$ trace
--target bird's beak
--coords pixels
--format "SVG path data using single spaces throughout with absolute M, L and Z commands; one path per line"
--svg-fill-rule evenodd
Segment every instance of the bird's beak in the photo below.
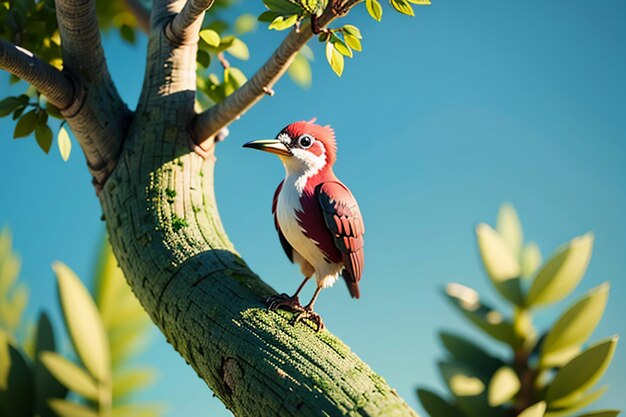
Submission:
M 283 142 L 277 139 L 265 139 L 261 140 L 257 140 L 245 143 L 243 147 L 256 149 L 284 156 L 291 156 L 292 154 Z

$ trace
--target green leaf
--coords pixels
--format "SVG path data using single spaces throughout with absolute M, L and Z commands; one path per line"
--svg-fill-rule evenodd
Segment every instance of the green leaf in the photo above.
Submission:
M 429 390 L 421 388 L 417 390 L 417 394 L 424 409 L 430 417 L 463 417 L 462 413 L 447 401 L 438 395 Z
M 488 390 L 488 402 L 492 407 L 496 407 L 505 403 L 512 399 L 519 391 L 521 384 L 517 375 L 513 369 L 507 366 L 504 366 L 496 371 L 489 383 Z
M 585 413 L 577 417 L 616 417 L 620 414 L 621 410 L 600 410 L 598 411 L 594 411 L 587 413 Z
M 271 22 L 279 16 L 281 16 L 281 14 L 276 12 L 268 11 L 264 11 L 266 12 L 261 13 L 257 19 L 258 21 L 263 22 L 269 23 Z
M 35 131 L 35 137 L 38 144 L 41 149 L 47 154 L 49 153 L 52 143 L 52 137 L 53 135 L 51 130 L 47 124 L 37 124 Z
M 519 346 L 521 342 L 517 337 L 512 323 L 504 318 L 499 312 L 486 305 L 481 303 L 477 291 L 459 284 L 452 284 L 448 284 L 445 290 L 445 294 L 455 307 L 469 320 L 476 326 L 495 339 L 503 342 L 515 347 Z
M 87 372 L 75 364 L 54 352 L 45 352 L 41 354 L 40 359 L 56 379 L 66 387 L 72 391 L 88 399 L 98 401 L 98 384 Z
M 234 30 L 236 34 L 241 35 L 251 32 L 256 30 L 257 26 L 257 20 L 255 16 L 251 14 L 247 13 L 239 16 L 236 20 L 234 24 Z
M 538 246 L 535 242 L 531 242 L 524 246 L 521 257 L 522 276 L 529 277 L 533 275 L 537 270 L 541 264 L 542 260 L 541 252 Z
M 302 54 L 298 53 L 292 62 L 287 71 L 288 74 L 295 83 L 303 87 L 309 87 L 312 82 L 312 74 L 311 67 L 308 61 Z
M 84 366 L 95 379 L 101 382 L 110 380 L 110 352 L 107 337 L 97 309 L 90 295 L 73 271 L 63 263 L 57 261 L 52 265 L 57 277 L 59 299 L 68 332 L 75 350 Z
M 239 69 L 234 67 L 230 67 L 225 70 L 228 70 L 228 77 L 235 88 L 236 89 L 238 88 L 247 82 L 247 79 L 243 72 Z
M 33 375 L 22 353 L 8 341 L 8 336 L 2 331 L 0 331 L 0 338 L 5 340 L 0 342 L 0 350 L 4 350 L 4 353 L 0 353 L 0 357 L 5 356 L 3 362 L 10 364 L 8 377 L 4 383 L 7 386 L 5 390 L 0 391 L 0 410 L 5 416 L 16 417 L 32 417 L 34 410 L 34 395 Z M 6 358 L 8 350 L 8 361 Z
M 38 321 L 34 356 L 35 360 L 34 371 L 35 395 L 36 397 L 35 414 L 41 417 L 57 417 L 50 408 L 48 404 L 48 399 L 53 398 L 64 398 L 67 393 L 67 389 L 61 384 L 57 380 L 49 371 L 45 365 L 41 362 L 41 353 L 45 351 L 55 351 L 55 344 L 52 326 L 46 314 L 41 312 Z
M 581 393 L 592 387 L 602 376 L 608 367 L 614 353 L 618 338 L 612 337 L 593 345 L 573 359 L 557 372 L 552 382 L 549 386 L 546 395 L 546 400 L 550 405 L 550 407 L 559 407 L 559 405 L 567 402 Z
M 522 305 L 523 303 L 519 279 L 521 272 L 519 264 L 509 246 L 503 238 L 494 230 L 489 226 L 485 224 L 479 224 L 476 229 L 477 242 L 483 263 L 487 273 L 498 292 L 509 301 L 517 305 Z
M 510 248 L 516 260 L 520 258 L 523 244 L 523 232 L 520 220 L 514 207 L 510 204 L 506 203 L 501 206 L 498 216 L 496 229 L 498 233 Z
M 366 0 L 366 7 L 368 12 L 371 17 L 377 21 L 381 21 L 383 12 L 382 7 L 378 1 L 379 0 Z
M 326 47 L 326 57 L 328 62 L 335 73 L 339 76 L 341 76 L 343 71 L 344 65 L 344 60 L 343 55 L 339 53 L 331 42 L 327 42 Z
M 215 31 L 210 29 L 203 29 L 205 30 L 201 30 L 199 34 L 200 38 L 210 46 L 215 48 L 219 47 L 220 43 L 220 38 L 219 34 Z
M 481 379 L 473 373 L 474 372 L 465 366 L 452 362 L 442 361 L 438 364 L 442 375 L 451 392 L 457 397 L 477 396 L 481 394 L 485 391 L 485 385 Z
M 520 417 L 543 417 L 546 409 L 546 403 L 542 401 L 542 402 L 537 403 L 527 408 L 521 413 L 517 416 Z
M 562 314 L 548 334 L 542 346 L 540 358 L 540 365 L 545 368 L 562 366 L 580 351 L 580 347 L 590 337 L 603 315 L 607 303 L 610 286 L 607 282 L 587 292 L 588 294 L 578 301 Z
M 64 127 L 61 127 L 59 130 L 57 140 L 60 154 L 63 160 L 67 161 L 69 157 L 71 152 L 72 144 L 69 135 Z
M 135 369 L 128 371 L 124 371 L 118 375 L 115 375 L 113 381 L 113 398 L 118 400 L 133 394 L 151 384 L 156 380 L 156 372 L 150 368 L 145 368 L 143 369 Z
M 501 360 L 491 355 L 477 345 L 461 336 L 443 330 L 439 334 L 440 340 L 445 348 L 454 358 L 463 363 L 470 364 L 480 364 L 480 367 L 489 375 L 491 375 L 504 364 Z
M 269 10 L 280 13 L 285 14 L 295 14 L 293 13 L 299 14 L 303 11 L 301 7 L 287 0 L 263 0 L 263 2 Z
M 354 36 L 353 36 L 349 34 L 344 34 L 344 40 L 347 45 L 351 48 L 357 51 L 362 51 L 362 46 L 360 40 Z
M 14 112 L 18 108 L 24 106 L 24 102 L 17 97 L 8 97 L 0 101 L 0 117 L 4 117 Z
M 248 60 L 250 55 L 249 56 L 249 51 L 247 46 L 244 42 L 237 38 L 234 38 L 230 47 L 226 51 L 231 55 L 236 58 L 243 60 Z
M 7 389 L 9 381 L 9 374 L 11 366 L 11 362 L 9 346 L 9 339 L 7 333 L 0 329 L 0 391 L 3 391 Z
M 297 22 L 298 18 L 298 14 L 294 14 L 287 17 L 285 16 L 279 16 L 274 19 L 269 26 L 269 29 L 272 29 L 280 31 L 287 29 L 293 26 Z
M 209 53 L 201 49 L 198 49 L 197 54 L 197 61 L 202 67 L 207 68 L 210 66 L 211 61 L 211 57 Z
M 589 233 L 580 237 L 574 238 L 566 245 L 557 251 L 547 263 L 540 269 L 529 290 L 527 297 L 527 302 L 528 306 L 540 306 L 558 301 L 565 297 L 574 290 L 584 275 L 591 257 L 593 242 L 594 239 L 593 234 Z
M 596 401 L 605 394 L 608 389 L 608 385 L 606 385 L 590 393 L 582 393 L 572 398 L 572 400 L 568 402 L 562 403 L 560 407 L 549 407 L 545 417 L 562 417 L 569 416 L 573 413 L 588 406 Z
M 405 0 L 390 0 L 390 3 L 394 9 L 403 14 L 411 16 L 414 16 L 414 12 L 409 2 Z
M 344 25 L 342 29 L 345 33 L 350 35 L 358 39 L 362 39 L 362 36 L 360 31 L 356 26 L 352 25 Z
M 92 409 L 88 407 L 71 402 L 57 399 L 49 400 L 50 407 L 57 413 L 59 417 L 98 417 L 98 413 Z
M 15 127 L 13 136 L 15 140 L 16 139 L 28 136 L 33 132 L 37 124 L 38 119 L 37 110 L 32 110 L 20 117 Z
M 351 49 L 340 39 L 337 36 L 333 36 L 331 42 L 332 42 L 335 49 L 341 54 L 348 57 L 352 57 L 353 55 Z

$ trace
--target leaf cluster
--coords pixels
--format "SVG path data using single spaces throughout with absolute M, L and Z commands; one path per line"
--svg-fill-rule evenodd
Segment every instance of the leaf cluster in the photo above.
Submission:
M 541 254 L 535 242 L 525 243 L 521 224 L 513 206 L 503 205 L 500 210 L 496 228 L 481 223 L 476 229 L 477 244 L 485 270 L 496 292 L 511 306 L 512 314 L 508 317 L 483 301 L 475 290 L 459 284 L 449 284 L 443 293 L 456 310 L 484 334 L 508 347 L 511 355 L 507 358 L 494 355 L 477 343 L 450 332 L 440 332 L 440 339 L 447 352 L 447 358 L 439 362 L 440 372 L 451 395 L 445 398 L 427 389 L 419 389 L 418 394 L 423 406 L 431 417 L 489 417 L 493 416 L 552 417 L 570 416 L 594 402 L 606 391 L 607 387 L 593 389 L 610 364 L 617 342 L 616 335 L 587 346 L 588 340 L 602 317 L 608 300 L 609 284 L 605 283 L 589 291 L 581 298 L 569 306 L 551 326 L 539 333 L 533 323 L 533 313 L 538 309 L 563 300 L 577 287 L 584 275 L 591 257 L 594 236 L 589 233 L 575 238 L 555 251 L 543 264 Z M 579 414 L 579 417 L 613 417 L 619 415 L 619 410 L 603 410 Z
M 37 415 L 42 417 L 109 416 L 123 417 L 138 416 L 157 417 L 162 408 L 155 404 L 136 404 L 131 401 L 133 395 L 154 381 L 155 373 L 151 368 L 130 367 L 130 359 L 141 348 L 150 324 L 149 319 L 127 285 L 121 272 L 117 267 L 109 245 L 104 245 L 100 255 L 97 269 L 95 295 L 91 296 L 78 277 L 64 264 L 57 262 L 53 266 L 57 279 L 59 299 L 65 326 L 78 361 L 72 360 L 57 350 L 53 328 L 46 314 L 41 314 L 34 332 L 34 340 L 20 346 L 15 337 L 4 329 L 0 330 L 0 417 L 28 417 Z M 6 232 L 0 238 L 2 249 L 6 247 Z M 0 318 L 11 317 L 2 311 Z

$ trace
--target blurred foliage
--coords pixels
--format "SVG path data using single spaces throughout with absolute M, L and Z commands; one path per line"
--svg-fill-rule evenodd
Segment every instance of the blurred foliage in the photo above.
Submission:
M 535 243 L 525 243 L 520 221 L 513 206 L 503 204 L 499 213 L 496 229 L 481 223 L 476 229 L 477 244 L 485 270 L 495 290 L 513 310 L 509 318 L 484 302 L 475 290 L 459 284 L 449 284 L 445 289 L 445 295 L 455 309 L 484 333 L 507 347 L 510 352 L 509 357 L 500 357 L 489 352 L 478 343 L 447 331 L 440 332 L 439 337 L 448 355 L 437 364 L 450 394 L 447 399 L 427 389 L 418 388 L 418 395 L 424 408 L 431 417 L 563 417 L 572 415 L 594 402 L 606 391 L 607 387 L 593 389 L 610 364 L 617 342 L 616 335 L 587 346 L 588 340 L 602 317 L 608 300 L 609 284 L 605 283 L 589 291 L 565 310 L 552 326 L 538 333 L 532 321 L 534 310 L 563 300 L 577 287 L 585 273 L 591 257 L 594 236 L 590 233 L 575 238 L 561 247 L 543 264 L 540 251 Z M 613 417 L 619 415 L 619 410 L 603 410 L 579 414 L 579 417 Z
M 52 325 L 46 314 L 42 313 L 30 339 L 20 344 L 15 335 L 26 302 L 15 303 L 16 290 L 11 298 L 8 291 L 1 291 L 0 328 L 0 417 L 51 417 L 106 416 L 125 417 L 138 416 L 155 417 L 160 415 L 162 407 L 155 404 L 139 404 L 131 402 L 132 396 L 149 385 L 157 375 L 151 367 L 131 367 L 131 360 L 143 348 L 152 324 L 127 285 L 108 244 L 104 244 L 98 259 L 95 277 L 95 289 L 93 298 L 75 274 L 64 264 L 56 262 L 53 266 L 57 279 L 59 299 L 65 326 L 78 361 L 71 360 L 57 349 Z M 8 231 L 0 233 L 0 285 L 13 286 L 19 270 L 19 262 L 11 249 L 11 240 Z M 25 286 L 16 286 L 26 292 Z

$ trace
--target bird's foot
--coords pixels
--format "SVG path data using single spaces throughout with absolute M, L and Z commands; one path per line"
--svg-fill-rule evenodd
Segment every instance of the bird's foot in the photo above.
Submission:
M 287 310 L 293 312 L 301 312 L 305 310 L 300 303 L 298 296 L 290 296 L 284 293 L 282 294 L 268 297 L 266 300 L 268 310 L 272 311 L 278 309 L 282 309 Z
M 310 321 L 316 326 L 316 331 L 318 332 L 324 328 L 324 324 L 322 319 L 320 315 L 316 313 L 310 308 L 307 305 L 302 311 L 295 314 L 291 322 L 294 326 L 297 323 L 308 319 Z

